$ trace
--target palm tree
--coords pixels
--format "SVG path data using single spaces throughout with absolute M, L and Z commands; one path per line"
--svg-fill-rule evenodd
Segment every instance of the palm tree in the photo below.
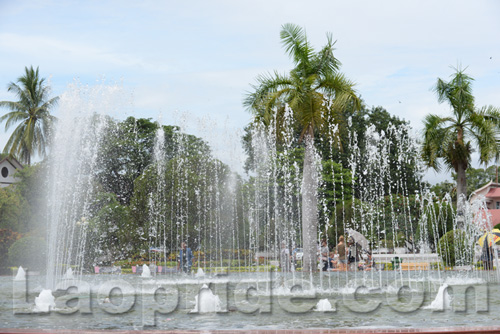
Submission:
M 466 74 L 465 70 L 455 69 L 455 73 L 451 75 L 451 80 L 447 82 L 439 78 L 434 89 L 437 95 L 439 103 L 447 102 L 452 110 L 452 115 L 445 117 L 431 114 L 426 116 L 424 123 L 423 157 L 427 166 L 433 168 L 437 171 L 441 170 L 441 159 L 447 170 L 453 169 L 457 175 L 457 210 L 459 214 L 463 213 L 463 208 L 467 193 L 466 171 L 470 164 L 472 151 L 477 148 L 480 162 L 485 164 L 500 154 L 498 142 L 498 130 L 500 110 L 491 106 L 487 106 L 477 109 L 474 104 L 474 97 L 472 93 L 472 78 Z
M 50 114 L 50 109 L 56 105 L 59 97 L 49 98 L 50 88 L 45 85 L 45 79 L 39 77 L 39 73 L 38 66 L 35 71 L 32 66 L 29 68 L 25 67 L 25 74 L 17 79 L 17 83 L 11 82 L 8 86 L 8 91 L 14 93 L 18 98 L 18 102 L 0 101 L 0 107 L 6 107 L 12 111 L 0 117 L 0 122 L 6 121 L 5 128 L 6 132 L 13 125 L 19 123 L 13 132 L 3 151 L 12 155 L 16 155 L 20 160 L 30 165 L 31 159 L 35 152 L 42 156 L 46 156 L 46 151 L 50 138 L 50 130 L 55 117 Z
M 302 210 L 303 244 L 304 253 L 303 260 L 303 270 L 308 272 L 316 270 L 316 257 L 318 232 L 317 173 L 314 164 L 314 139 L 317 132 L 326 129 L 329 122 L 345 107 L 350 103 L 354 103 L 357 108 L 360 103 L 353 88 L 354 84 L 348 80 L 338 71 L 340 63 L 333 55 L 333 43 L 331 34 L 327 34 L 327 43 L 317 54 L 308 42 L 304 29 L 292 24 L 284 24 L 282 28 L 280 37 L 286 51 L 292 59 L 295 66 L 288 75 L 281 75 L 277 73 L 258 76 L 258 85 L 253 85 L 254 92 L 247 95 L 243 104 L 254 112 L 256 121 L 267 125 L 269 119 L 278 119 L 277 127 L 281 126 L 280 120 L 284 119 L 285 103 L 291 108 L 295 124 L 300 132 L 300 139 L 304 142 L 305 150 L 303 165 L 302 196 Z

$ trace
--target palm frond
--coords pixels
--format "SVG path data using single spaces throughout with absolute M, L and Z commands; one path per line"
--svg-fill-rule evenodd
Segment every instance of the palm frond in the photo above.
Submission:
M 324 76 L 324 77 L 318 84 L 317 88 L 324 91 L 327 95 L 329 97 L 334 99 L 338 96 L 353 102 L 356 110 L 359 110 L 361 101 L 358 97 L 354 88 L 355 87 L 355 83 L 347 79 L 343 74 L 339 73 L 332 73 Z
M 341 65 L 340 61 L 334 57 L 333 53 L 334 49 L 333 47 L 336 42 L 334 41 L 331 33 L 327 33 L 327 43 L 322 50 L 317 53 L 314 58 L 312 64 L 312 73 L 318 73 L 323 76 L 325 76 L 331 73 L 335 73 Z
M 482 113 L 473 113 L 470 118 L 470 124 L 467 128 L 468 134 L 474 139 L 477 144 L 476 146 L 478 149 L 481 163 L 486 163 L 500 154 L 500 150 L 498 144 L 499 139 L 498 134 L 498 130 L 494 122 L 488 119 L 486 119 Z
M 424 120 L 424 141 L 422 151 L 422 157 L 427 166 L 439 171 L 442 169 L 438 159 L 440 158 L 444 158 L 445 154 L 443 147 L 447 145 L 450 141 L 453 141 L 451 133 L 453 132 L 454 127 L 450 126 L 446 126 L 450 119 L 440 117 L 439 115 L 428 114 Z
M 274 74 L 270 74 L 270 73 L 258 76 L 257 79 L 258 84 L 250 86 L 255 90 L 251 93 L 247 94 L 243 104 L 250 110 L 252 110 L 256 108 L 266 100 L 267 100 L 269 94 L 271 94 L 282 88 L 286 88 L 290 83 L 290 79 L 286 75 L 282 75 L 275 71 Z
M 18 78 L 16 83 L 12 82 L 8 85 L 8 91 L 14 93 L 18 98 L 17 102 L 5 101 L 0 102 L 0 107 L 8 108 L 13 111 L 0 117 L 0 122 L 6 121 L 5 127 L 7 131 L 14 124 L 20 123 L 12 133 L 4 149 L 9 154 L 18 156 L 24 162 L 30 163 L 32 155 L 36 152 L 43 156 L 46 154 L 46 148 L 50 138 L 50 131 L 52 123 L 56 118 L 50 114 L 50 110 L 58 103 L 58 97 L 49 99 L 50 88 L 44 84 L 45 80 L 39 77 L 39 69 L 25 67 L 25 74 Z
M 280 34 L 282 44 L 285 49 L 286 53 L 290 56 L 296 65 L 305 65 L 310 63 L 311 57 L 313 53 L 313 49 L 309 45 L 305 32 L 301 27 L 291 23 L 283 24 Z
M 500 108 L 495 107 L 491 105 L 487 105 L 489 106 L 484 106 L 477 110 L 477 113 L 481 114 L 487 120 L 493 122 L 499 129 L 500 127 Z
M 23 143 L 23 139 L 26 126 L 24 122 L 17 126 L 9 138 L 4 148 L 4 153 L 7 153 L 12 155 L 16 155 L 16 153 L 21 153 L 21 150 L 24 144 Z
M 442 79 L 438 78 L 436 85 L 433 89 L 437 95 L 439 103 L 447 102 L 450 106 L 459 124 L 462 123 L 470 114 L 474 112 L 474 97 L 472 93 L 472 83 L 473 79 L 464 72 L 464 70 L 456 69 L 455 73 L 451 75 L 451 79 L 448 83 Z
M 280 36 L 286 53 L 291 57 L 295 65 L 288 75 L 281 75 L 276 72 L 259 76 L 256 85 L 252 85 L 253 92 L 247 94 L 243 104 L 254 113 L 256 119 L 269 124 L 272 119 L 278 127 L 287 104 L 293 113 L 293 124 L 295 133 L 313 135 L 315 131 L 322 128 L 327 119 L 326 114 L 333 113 L 328 108 L 342 109 L 348 105 L 360 106 L 360 102 L 354 89 L 354 84 L 345 78 L 343 74 L 337 73 L 340 63 L 333 55 L 334 42 L 331 34 L 327 34 L 327 44 L 316 54 L 307 39 L 305 32 L 301 27 L 291 24 L 284 24 Z
M 2 122 L 6 120 L 5 128 L 6 132 L 14 123 L 17 123 L 24 120 L 29 116 L 26 112 L 22 111 L 15 111 L 8 113 L 0 117 L 0 122 Z

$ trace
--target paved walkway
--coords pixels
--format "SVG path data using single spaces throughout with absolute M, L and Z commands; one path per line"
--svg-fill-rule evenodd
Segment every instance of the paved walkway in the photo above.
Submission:
M 253 334 L 356 334 L 360 333 L 369 334 L 412 333 L 425 334 L 439 334 L 443 333 L 450 334 L 496 334 L 500 333 L 500 326 L 492 327 L 448 327 L 424 329 L 341 329 L 337 330 L 333 329 L 300 329 L 288 330 L 284 329 L 280 330 L 188 330 L 141 330 L 137 331 L 131 330 L 55 330 L 42 329 L 40 330 L 34 329 L 0 329 L 0 334 L 19 334 L 23 333 L 30 334 L 46 334 L 50 333 L 59 334 L 101 334 L 105 333 L 120 334 L 173 334 L 177 333 L 182 334 L 240 334 L 244 333 Z

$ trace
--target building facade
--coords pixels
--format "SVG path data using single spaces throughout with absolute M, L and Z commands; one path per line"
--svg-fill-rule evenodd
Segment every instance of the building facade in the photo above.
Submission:
M 18 181 L 14 175 L 18 170 L 23 169 L 22 164 L 18 162 L 15 158 L 10 157 L 6 157 L 0 160 L 0 188 L 6 187 Z
M 473 192 L 471 195 L 470 200 L 472 202 L 481 197 L 484 197 L 486 205 L 487 211 L 485 212 L 481 212 L 475 219 L 478 224 L 485 230 L 492 230 L 494 226 L 500 223 L 500 183 L 490 181 L 489 183 Z

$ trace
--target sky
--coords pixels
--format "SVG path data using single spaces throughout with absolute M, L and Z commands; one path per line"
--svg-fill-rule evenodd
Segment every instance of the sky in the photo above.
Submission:
M 326 43 L 326 33 L 330 32 L 336 41 L 334 55 L 342 62 L 341 71 L 356 84 L 356 89 L 367 106 L 382 106 L 390 113 L 408 121 L 417 133 L 421 130 L 423 119 L 429 113 L 447 115 L 449 107 L 438 102 L 432 88 L 438 78 L 448 79 L 456 67 L 467 68 L 466 72 L 475 79 L 473 88 L 477 106 L 489 105 L 500 106 L 500 1 L 488 0 L 409 0 L 293 1 L 126 1 L 36 1 L 0 0 L 0 101 L 16 99 L 5 87 L 22 75 L 25 66 L 38 66 L 42 76 L 47 78 L 54 96 L 64 94 L 70 84 L 78 82 L 80 86 L 115 85 L 121 87 L 124 107 L 114 115 L 121 119 L 130 116 L 150 118 L 166 124 L 181 125 L 187 132 L 203 137 L 211 143 L 217 156 L 223 161 L 238 169 L 244 159 L 240 138 L 244 128 L 251 120 L 251 115 L 242 105 L 245 94 L 250 91 L 258 75 L 275 70 L 284 73 L 291 69 L 292 63 L 281 46 L 279 34 L 282 24 L 293 23 L 302 26 L 313 46 L 318 50 Z M 431 171 L 425 177 L 431 184 L 449 178 L 449 174 L 437 174 Z M 4 146 L 10 134 L 0 124 L 0 147 Z M 56 109 L 53 115 L 58 116 L 63 110 Z

